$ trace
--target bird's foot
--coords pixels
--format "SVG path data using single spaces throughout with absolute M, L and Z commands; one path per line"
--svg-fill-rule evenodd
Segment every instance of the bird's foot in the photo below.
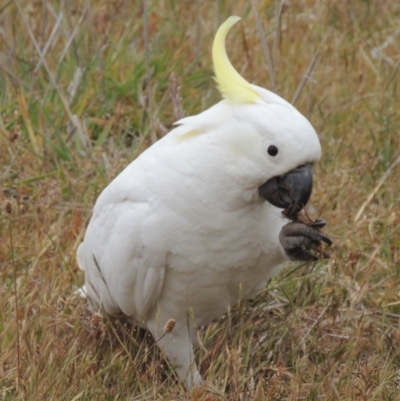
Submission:
M 332 241 L 319 230 L 327 224 L 322 220 L 318 220 L 311 224 L 306 224 L 299 222 L 290 222 L 283 227 L 279 235 L 280 241 L 287 255 L 292 260 L 307 261 L 315 261 L 319 259 L 329 257 L 329 256 L 322 251 L 322 243 L 325 242 L 328 246 L 332 245 Z

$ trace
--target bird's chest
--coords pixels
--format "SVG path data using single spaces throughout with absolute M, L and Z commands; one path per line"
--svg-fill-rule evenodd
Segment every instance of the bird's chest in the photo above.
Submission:
M 168 250 L 163 288 L 158 304 L 169 310 L 170 316 L 192 310 L 197 324 L 205 324 L 225 313 L 230 306 L 234 305 L 241 299 L 255 296 L 265 285 L 269 278 L 273 276 L 284 259 L 278 237 L 282 223 L 280 217 L 263 208 L 252 210 L 251 208 L 226 212 L 215 208 L 193 215 L 175 214 L 170 224 L 165 222 L 156 226 L 165 228 L 165 234 L 161 231 Z M 153 228 L 150 232 L 155 233 Z
M 160 298 L 168 298 L 167 302 L 171 302 L 180 310 L 191 310 L 198 325 L 206 324 L 224 313 L 241 299 L 249 298 L 258 294 L 269 280 L 277 271 L 282 260 L 278 253 L 271 253 L 267 255 L 262 253 L 255 258 L 249 258 L 246 263 L 239 265 L 234 263 L 230 266 L 213 264 L 201 265 L 194 264 L 187 260 L 185 262 L 186 269 L 174 269 L 173 266 L 181 265 L 182 261 L 172 257 L 168 261 L 168 268 L 166 272 L 163 290 Z

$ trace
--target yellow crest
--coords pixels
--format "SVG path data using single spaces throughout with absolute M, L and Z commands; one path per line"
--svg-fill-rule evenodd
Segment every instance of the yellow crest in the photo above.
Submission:
M 228 32 L 233 25 L 242 18 L 235 16 L 231 16 L 219 27 L 214 40 L 212 51 L 212 55 L 216 80 L 218 89 L 223 97 L 228 100 L 241 103 L 253 103 L 261 97 L 253 90 L 251 86 L 236 70 L 232 65 L 227 55 L 225 45 L 225 40 Z

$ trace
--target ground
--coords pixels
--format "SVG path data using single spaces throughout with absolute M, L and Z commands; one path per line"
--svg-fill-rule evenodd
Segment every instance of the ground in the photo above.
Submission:
M 95 1 L 13 0 L 0 3 L 0 179 L 1 183 L 0 260 L 0 400 L 303 400 L 400 400 L 400 179 L 400 93 L 400 1 L 235 1 Z M 211 45 L 218 24 L 232 14 L 240 15 L 243 21 L 229 33 L 227 48 L 234 65 L 250 82 L 272 89 L 291 102 L 301 81 L 305 83 L 295 105 L 314 124 L 324 151 L 317 169 L 309 213 L 328 220 L 326 231 L 334 241 L 329 258 L 312 265 L 289 264 L 254 301 L 241 303 L 220 319 L 199 331 L 200 346 L 196 356 L 207 386 L 187 394 L 149 335 L 121 321 L 111 319 L 101 312 L 88 313 L 86 301 L 73 292 L 85 282 L 74 256 L 98 194 L 122 168 L 167 131 L 180 116 L 196 114 L 220 100 L 212 78 Z M 272 62 L 267 62 L 260 35 L 265 38 Z

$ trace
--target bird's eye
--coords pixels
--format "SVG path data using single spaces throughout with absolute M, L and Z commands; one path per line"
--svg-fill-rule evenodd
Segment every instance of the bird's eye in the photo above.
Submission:
M 278 148 L 274 145 L 270 145 L 267 150 L 269 155 L 272 156 L 276 156 L 278 153 Z

